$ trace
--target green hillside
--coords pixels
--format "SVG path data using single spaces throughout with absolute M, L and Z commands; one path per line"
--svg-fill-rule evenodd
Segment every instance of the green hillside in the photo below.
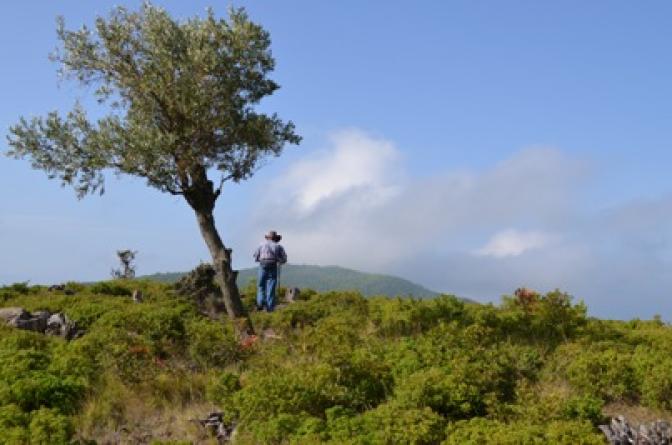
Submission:
M 321 292 L 355 290 L 366 296 L 382 295 L 387 296 L 412 296 L 420 298 L 437 296 L 437 293 L 412 282 L 395 276 L 365 273 L 336 266 L 293 265 L 289 264 L 282 267 L 281 272 L 281 286 L 296 287 L 303 289 L 311 289 Z M 174 283 L 186 273 L 160 273 L 141 277 L 142 278 L 167 283 Z M 257 268 L 244 269 L 239 272 L 238 283 L 239 287 L 245 287 L 251 280 L 255 280 L 257 275 Z
M 512 444 L 605 444 L 598 426 L 619 413 L 636 422 L 672 418 L 672 388 L 670 351 L 672 327 L 658 320 L 611 321 L 588 318 L 585 306 L 560 291 L 518 299 L 506 297 L 499 306 L 471 304 L 446 295 L 430 299 L 365 298 L 353 292 L 307 293 L 306 298 L 270 313 L 253 311 L 254 293 L 242 293 L 258 337 L 238 337 L 230 320 L 204 317 L 190 295 L 178 295 L 169 285 L 146 280 L 127 280 L 83 285 L 70 282 L 62 292 L 21 284 L 0 288 L 0 308 L 23 308 L 35 315 L 40 310 L 63 313 L 76 324 L 79 334 L 71 340 L 0 325 L 0 444 L 87 444 L 122 443 L 171 444 L 218 443 L 193 419 L 206 418 L 211 411 L 221 411 L 224 426 L 236 429 L 232 444 Z M 142 291 L 143 302 L 135 302 L 129 297 L 134 289 Z

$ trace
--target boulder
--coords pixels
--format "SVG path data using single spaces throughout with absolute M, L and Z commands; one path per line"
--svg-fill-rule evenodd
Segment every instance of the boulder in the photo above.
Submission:
M 230 442 L 235 434 L 235 424 L 228 424 L 224 421 L 222 412 L 212 412 L 204 419 L 199 419 L 197 420 L 206 431 L 212 436 L 214 436 L 219 444 Z
M 15 319 L 20 318 L 25 319 L 30 317 L 30 315 L 25 309 L 18 307 L 9 307 L 5 308 L 0 308 L 0 320 L 8 324 L 12 322 Z
M 81 335 L 81 333 L 77 328 L 75 323 L 68 318 L 65 314 L 60 313 L 56 313 L 51 315 L 47 321 L 47 324 L 45 334 L 59 336 L 69 340 L 77 337 Z
M 223 300 L 220 288 L 216 285 L 214 280 L 216 273 L 213 267 L 209 264 L 202 264 L 183 277 L 175 284 L 176 293 L 195 302 L 201 313 L 212 318 L 219 318 L 220 314 L 224 313 L 226 309 Z
M 32 314 L 24 309 L 19 307 L 10 307 L 8 308 L 0 308 L 0 323 L 4 322 L 8 326 L 24 330 L 28 330 L 45 334 L 50 335 L 60 336 L 68 340 L 76 338 L 82 335 L 83 331 L 77 328 L 76 323 L 70 320 L 65 314 L 59 313 L 52 314 L 47 311 L 36 311 Z
M 295 287 L 291 287 L 293 288 L 287 288 L 285 296 L 285 299 L 287 303 L 292 303 L 298 300 L 300 295 L 300 289 Z
M 26 311 L 27 316 L 22 317 L 18 317 L 9 322 L 8 325 L 21 329 L 44 333 L 47 327 L 47 321 L 50 316 L 49 312 L 45 311 L 37 311 L 31 315 Z

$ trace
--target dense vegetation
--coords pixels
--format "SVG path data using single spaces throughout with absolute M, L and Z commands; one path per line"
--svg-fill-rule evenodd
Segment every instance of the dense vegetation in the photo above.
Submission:
M 281 280 L 283 286 L 314 289 L 319 292 L 338 291 L 357 291 L 366 296 L 396 296 L 401 295 L 421 298 L 437 296 L 437 293 L 417 284 L 395 276 L 366 273 L 336 266 L 320 266 L 287 264 L 282 267 Z M 176 282 L 187 273 L 159 273 L 147 276 L 142 278 L 168 283 Z M 246 286 L 251 280 L 255 280 L 257 275 L 257 268 L 248 268 L 239 271 L 237 282 L 240 288 Z
M 99 443 L 118 440 L 130 443 L 188 443 L 206 440 L 194 419 L 218 407 L 237 427 L 236 444 L 332 443 L 337 444 L 605 443 L 596 426 L 610 409 L 635 410 L 643 416 L 667 417 L 672 405 L 672 328 L 658 320 L 621 322 L 587 319 L 585 307 L 559 291 L 524 301 L 506 297 L 500 306 L 469 304 L 447 295 L 428 300 L 365 298 L 355 293 L 304 293 L 305 299 L 272 313 L 251 313 L 259 334 L 271 328 L 274 334 L 246 349 L 240 345 L 228 320 L 212 320 L 200 315 L 193 303 L 174 294 L 168 285 L 146 281 L 115 281 L 86 286 L 69 284 L 75 295 L 70 296 L 20 284 L 0 289 L 0 306 L 19 306 L 31 310 L 63 310 L 87 331 L 83 337 L 70 341 L 0 326 L 0 437 L 5 444 Z M 132 288 L 142 288 L 146 301 L 134 304 L 128 296 Z M 245 304 L 252 305 L 252 289 L 246 289 Z

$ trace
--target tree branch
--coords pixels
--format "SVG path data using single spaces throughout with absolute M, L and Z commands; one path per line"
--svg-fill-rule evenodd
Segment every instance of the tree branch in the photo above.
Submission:
M 215 199 L 216 199 L 220 196 L 224 183 L 228 180 L 232 179 L 233 175 L 229 175 L 225 176 L 223 174 L 220 180 L 220 183 L 216 190 L 215 191 Z

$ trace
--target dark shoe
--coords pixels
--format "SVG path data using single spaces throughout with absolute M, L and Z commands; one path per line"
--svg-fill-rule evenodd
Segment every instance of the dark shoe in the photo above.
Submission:
M 265 309 L 265 305 L 256 305 L 256 310 L 260 312 L 264 310 Z

